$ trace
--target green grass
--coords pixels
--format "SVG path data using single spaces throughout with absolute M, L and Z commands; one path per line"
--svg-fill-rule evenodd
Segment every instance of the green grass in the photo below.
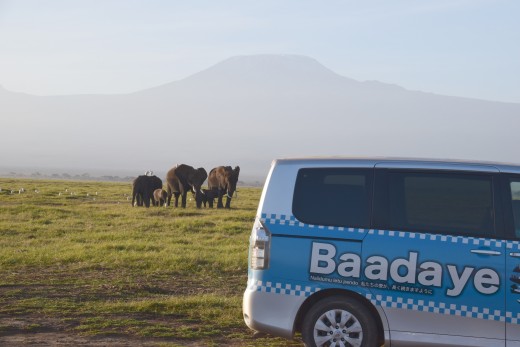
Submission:
M 241 310 L 241 297 L 247 281 L 247 245 L 261 191 L 257 188 L 239 188 L 239 198 L 232 201 L 232 210 L 196 209 L 192 200 L 186 208 L 132 208 L 128 197 L 131 193 L 131 185 L 122 183 L 51 181 L 0 178 L 0 306 L 0 337 L 20 333 L 31 334 L 44 330 L 84 337 L 116 336 L 125 341 L 133 340 L 165 346 L 199 345 L 204 346 L 234 345 L 239 346 L 282 346 L 295 344 L 274 338 L 253 339 L 252 333 L 243 322 Z M 22 186 L 25 193 L 17 194 Z

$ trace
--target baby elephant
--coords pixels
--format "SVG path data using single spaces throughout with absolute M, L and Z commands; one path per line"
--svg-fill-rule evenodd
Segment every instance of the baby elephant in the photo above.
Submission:
M 214 199 L 217 198 L 218 198 L 218 190 L 204 189 L 202 189 L 201 199 L 203 204 L 204 204 L 204 207 L 206 207 L 206 203 L 208 203 L 210 208 L 213 208 Z
M 161 189 L 156 189 L 153 194 L 154 202 L 155 206 L 158 206 L 165 205 L 167 200 L 167 193 L 165 190 Z

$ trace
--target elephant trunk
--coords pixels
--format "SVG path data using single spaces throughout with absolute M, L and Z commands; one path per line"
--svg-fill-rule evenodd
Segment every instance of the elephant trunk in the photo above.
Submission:
M 198 187 L 193 186 L 192 189 L 193 192 L 195 197 L 196 206 L 197 208 L 201 208 L 204 200 L 205 194 L 201 188 L 201 187 L 196 188 Z

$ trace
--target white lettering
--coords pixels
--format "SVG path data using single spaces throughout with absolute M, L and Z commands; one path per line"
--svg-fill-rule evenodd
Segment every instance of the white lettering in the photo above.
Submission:
M 312 247 L 310 271 L 310 273 L 326 274 L 330 274 L 334 272 L 336 264 L 333 258 L 336 253 L 336 249 L 334 245 L 323 243 L 313 243 Z
M 473 267 L 466 267 L 464 268 L 461 276 L 459 277 L 456 266 L 452 265 L 447 265 L 448 271 L 453 284 L 453 287 L 447 290 L 446 294 L 450 296 L 456 296 L 460 295 L 462 291 L 465 287 L 474 269 Z
M 446 286 L 446 295 L 453 297 L 461 295 L 472 278 L 475 291 L 483 294 L 490 295 L 496 293 L 500 287 L 500 276 L 495 270 L 488 268 L 482 268 L 477 271 L 474 267 L 467 266 L 462 268 L 460 274 L 456 265 L 448 265 L 444 268 L 443 264 L 432 261 L 418 263 L 418 252 L 409 252 L 408 258 L 397 258 L 391 262 L 383 256 L 375 255 L 368 257 L 364 265 L 360 256 L 355 253 L 343 253 L 336 259 L 337 250 L 334 244 L 313 242 L 312 246 L 309 272 L 313 274 L 332 275 L 337 269 L 337 274 L 343 278 L 358 279 L 364 276 L 367 280 L 388 281 L 389 277 L 397 283 L 419 284 L 426 287 L 443 287 L 443 272 L 447 269 L 450 283 Z M 323 281 L 326 277 L 330 283 L 346 284 L 351 282 L 332 277 L 311 276 L 311 279 Z
M 480 293 L 485 294 L 493 294 L 498 291 L 499 287 L 499 275 L 492 269 L 485 268 L 477 271 L 474 277 L 474 283 L 475 287 Z
M 338 266 L 338 274 L 345 277 L 354 277 L 358 278 L 360 276 L 361 260 L 358 255 L 349 253 L 344 253 L 339 259 L 345 261 Z
M 400 258 L 393 261 L 390 268 L 390 275 L 393 280 L 399 283 L 411 283 L 411 284 L 415 283 L 415 278 L 417 262 L 417 252 L 409 252 L 409 259 Z M 404 267 L 406 270 L 404 275 L 399 275 L 399 267 Z
M 442 283 L 442 268 L 440 264 L 433 262 L 425 262 L 420 265 L 420 267 L 423 271 L 418 274 L 418 282 L 423 285 L 428 286 L 434 286 L 441 287 Z
M 388 260 L 386 258 L 379 256 L 372 256 L 367 259 L 367 264 L 372 264 L 365 267 L 365 275 L 368 279 L 377 280 L 382 280 L 387 281 L 388 264 Z

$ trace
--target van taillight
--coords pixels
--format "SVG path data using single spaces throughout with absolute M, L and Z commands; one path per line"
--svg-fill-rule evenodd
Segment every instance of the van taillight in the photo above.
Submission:
M 261 221 L 257 221 L 254 226 L 251 234 L 250 241 L 250 260 L 251 268 L 255 270 L 263 270 L 268 268 L 269 264 L 270 235 L 270 233 L 265 227 Z

